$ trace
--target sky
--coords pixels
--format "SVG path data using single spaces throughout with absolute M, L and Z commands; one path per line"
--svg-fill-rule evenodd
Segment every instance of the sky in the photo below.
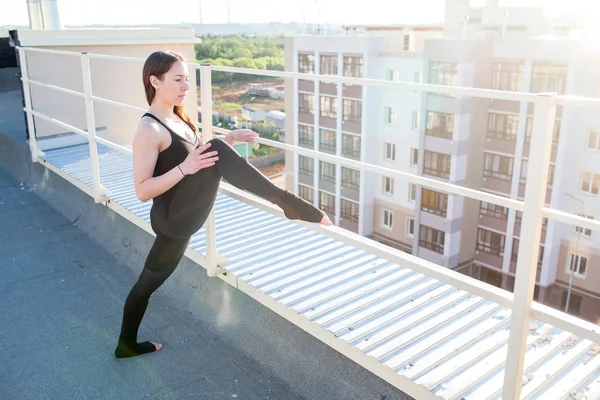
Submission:
M 419 24 L 439 22 L 443 20 L 445 0 L 372 0 L 356 2 L 349 7 L 351 0 L 229 0 L 231 22 L 236 23 L 268 22 L 272 21 L 289 22 L 323 22 L 341 24 Z M 203 23 L 226 23 L 228 19 L 228 0 L 57 0 L 62 25 L 86 25 L 99 24 L 114 25 L 137 24 L 167 24 L 187 22 L 199 23 L 200 19 L 200 3 L 202 3 Z M 501 0 L 501 6 L 533 6 L 543 4 L 549 15 L 560 15 L 568 9 L 580 14 L 600 11 L 600 6 L 593 5 L 597 0 Z M 27 0 L 0 0 L 0 25 L 28 25 Z M 471 0 L 472 5 L 483 4 L 486 0 Z

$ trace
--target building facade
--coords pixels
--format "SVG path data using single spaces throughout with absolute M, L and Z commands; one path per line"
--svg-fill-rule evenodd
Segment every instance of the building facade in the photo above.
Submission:
M 364 87 L 290 80 L 286 89 L 287 120 L 286 130 L 289 143 L 447 182 L 511 198 L 523 199 L 526 185 L 533 112 L 533 104 L 422 93 L 369 86 Z M 286 39 L 286 70 L 298 72 L 538 93 L 549 92 L 596 97 L 600 81 L 599 52 L 586 40 L 565 36 L 565 28 L 558 30 L 544 25 L 541 10 L 523 9 L 530 24 L 524 27 L 524 19 L 492 2 L 479 9 L 470 8 L 468 1 L 448 1 L 444 27 L 368 27 L 344 36 L 299 36 Z M 287 186 L 329 213 L 335 224 L 438 264 L 470 273 L 510 290 L 513 284 L 521 229 L 521 212 L 416 186 L 394 178 L 356 170 L 288 153 L 285 164 L 295 172 L 288 175 Z M 592 110 L 559 106 L 555 119 L 546 204 L 551 207 L 597 219 L 600 180 L 600 117 Z M 572 312 L 592 320 L 600 317 L 598 312 L 585 313 L 600 306 L 600 270 L 593 267 L 600 254 L 600 234 L 559 223 L 544 221 L 537 276 L 536 298 L 564 309 L 569 271 L 573 270 Z

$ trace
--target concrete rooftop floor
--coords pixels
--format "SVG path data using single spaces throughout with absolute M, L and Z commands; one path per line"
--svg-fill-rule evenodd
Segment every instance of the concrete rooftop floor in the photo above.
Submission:
M 283 382 L 277 381 L 258 363 L 220 342 L 219 338 L 175 306 L 158 290 L 153 296 L 140 330 L 139 339 L 164 343 L 164 348 L 158 352 L 120 361 L 112 354 L 119 332 L 124 299 L 138 276 L 128 267 L 121 264 L 75 225 L 4 171 L 0 171 L 0 302 L 3 308 L 0 314 L 0 334 L 3 340 L 3 353 L 0 364 L 0 399 L 302 399 Z

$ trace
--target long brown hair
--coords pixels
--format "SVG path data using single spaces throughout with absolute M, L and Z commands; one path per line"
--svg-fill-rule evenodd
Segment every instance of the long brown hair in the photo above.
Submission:
M 178 61 L 187 62 L 185 58 L 180 53 L 169 51 L 156 51 L 149 56 L 146 60 L 143 69 L 143 81 L 148 104 L 151 105 L 156 94 L 156 90 L 152 85 L 150 81 L 150 76 L 155 76 L 159 79 L 162 79 L 164 74 L 169 71 L 173 64 Z M 194 132 L 198 131 L 196 127 L 189 116 L 185 112 L 183 106 L 174 106 L 173 109 L 174 113 L 187 123 Z

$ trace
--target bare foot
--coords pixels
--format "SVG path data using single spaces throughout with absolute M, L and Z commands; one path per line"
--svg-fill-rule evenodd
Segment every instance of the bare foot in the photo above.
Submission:
M 154 342 L 152 342 L 156 349 L 156 351 L 160 350 L 163 346 L 164 345 Z
M 320 222 L 320 224 L 324 225 L 325 226 L 331 226 L 333 225 L 331 221 L 327 215 L 326 214 Z

